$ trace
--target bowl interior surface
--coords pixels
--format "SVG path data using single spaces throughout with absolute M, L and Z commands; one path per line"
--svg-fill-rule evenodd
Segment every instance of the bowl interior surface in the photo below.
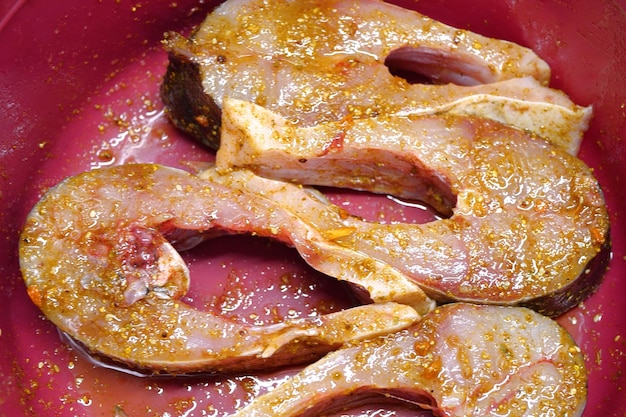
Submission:
M 67 177 L 92 168 L 128 162 L 156 162 L 188 169 L 187 161 L 212 161 L 213 155 L 175 130 L 165 119 L 157 91 L 168 60 L 160 44 L 166 30 L 187 32 L 216 5 L 209 1 L 180 0 L 176 2 L 96 2 L 21 0 L 0 4 L 0 210 L 0 302 L 4 307 L 0 320 L 0 415 L 92 416 L 112 415 L 122 409 L 130 415 L 221 415 L 294 373 L 291 369 L 264 375 L 143 378 L 96 365 L 80 354 L 79 349 L 66 343 L 29 300 L 20 274 L 17 255 L 19 232 L 26 215 L 45 190 Z M 533 48 L 553 69 L 552 86 L 564 90 L 577 104 L 594 106 L 594 116 L 579 155 L 593 169 L 605 193 L 612 224 L 613 257 L 601 288 L 580 306 L 560 317 L 559 322 L 571 333 L 584 352 L 589 373 L 589 396 L 585 417 L 626 415 L 625 385 L 626 305 L 622 300 L 626 290 L 626 209 L 622 204 L 626 182 L 626 5 L 613 0 L 585 1 L 490 0 L 468 3 L 462 0 L 433 0 L 426 2 L 404 0 L 397 3 L 453 25 L 488 35 L 514 41 Z M 301 315 L 348 307 L 355 302 L 344 288 L 307 269 L 292 251 L 274 243 L 243 237 L 228 237 L 184 254 L 198 280 L 186 299 L 204 309 L 210 304 L 231 308 L 236 319 L 269 321 L 291 314 Z M 329 193 L 333 200 L 366 217 L 377 211 L 386 211 L 403 219 L 425 219 L 428 215 L 405 206 L 397 207 L 378 197 L 335 190 Z M 354 411 L 354 415 L 386 415 L 376 405 Z M 276 271 L 272 278 L 260 278 L 249 271 Z M 386 406 L 397 415 L 413 415 L 400 406 Z M 224 275 L 224 264 L 240 275 Z M 270 304 L 280 313 L 266 313 Z M 288 275 L 289 285 L 278 285 Z

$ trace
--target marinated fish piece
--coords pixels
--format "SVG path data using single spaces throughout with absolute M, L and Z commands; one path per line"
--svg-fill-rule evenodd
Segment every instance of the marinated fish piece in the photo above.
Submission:
M 531 310 L 517 307 L 485 306 L 457 303 L 439 307 L 409 329 L 335 351 L 300 372 L 271 391 L 254 399 L 231 417 L 276 416 L 316 416 L 365 403 L 396 401 L 431 410 L 439 417 L 506 416 L 512 417 L 557 415 L 564 417 L 581 416 L 585 406 L 587 376 L 581 351 L 567 332 L 555 322 Z
M 437 301 L 463 301 L 530 306 L 549 316 L 556 316 L 577 304 L 599 285 L 609 258 L 609 221 L 602 192 L 590 169 L 579 159 L 544 141 L 519 130 L 485 119 L 447 115 L 419 117 L 380 117 L 324 123 L 311 127 L 299 127 L 276 113 L 249 102 L 227 98 L 225 102 L 221 146 L 217 153 L 216 168 L 222 172 L 244 168 L 267 178 L 303 184 L 352 188 L 426 202 L 448 218 L 424 224 L 379 224 L 348 218 L 343 222 L 354 231 L 338 237 L 334 242 L 388 264 L 400 271 Z
M 164 42 L 170 61 L 162 87 L 162 98 L 174 124 L 216 150 L 219 145 L 220 110 L 225 96 L 246 100 L 266 107 L 302 125 L 382 114 L 428 114 L 451 111 L 460 114 L 474 114 L 512 124 L 558 142 L 575 153 L 591 116 L 591 108 L 578 107 L 563 93 L 547 87 L 550 76 L 549 66 L 530 50 L 513 43 L 485 37 L 466 30 L 450 27 L 413 11 L 376 0 L 311 0 L 299 1 L 228 0 L 214 10 L 189 38 L 173 33 L 168 34 Z M 430 84 L 412 83 L 394 74 L 409 72 L 427 79 Z
M 199 234 L 254 233 L 303 247 L 302 227 L 291 213 L 268 199 L 220 185 L 179 170 L 151 164 L 135 164 L 95 170 L 69 178 L 48 192 L 38 203 L 29 215 L 21 235 L 19 250 L 21 270 L 30 298 L 59 329 L 81 343 L 89 350 L 129 366 L 157 373 L 221 372 L 241 372 L 309 362 L 351 340 L 363 339 L 408 327 L 420 317 L 412 307 L 391 302 L 355 307 L 316 318 L 294 319 L 266 326 L 252 326 L 197 310 L 181 301 L 189 286 L 189 270 L 172 244 L 187 246 L 200 241 Z M 310 243 L 305 251 L 316 251 L 315 243 Z
M 427 296 L 418 284 L 408 279 L 406 275 L 386 262 L 373 258 L 353 247 L 340 243 L 339 239 L 353 233 L 361 220 L 348 214 L 345 210 L 329 202 L 324 195 L 314 189 L 258 176 L 247 170 L 236 170 L 223 175 L 213 167 L 198 173 L 199 177 L 221 184 L 236 192 L 246 193 L 259 199 L 269 199 L 282 211 L 289 214 L 290 218 L 281 222 L 275 221 L 273 232 L 279 236 L 288 229 L 293 244 L 305 261 L 314 268 L 328 275 L 351 284 L 357 296 L 365 302 L 379 303 L 392 301 L 412 306 L 419 314 L 425 314 L 435 307 L 434 301 Z

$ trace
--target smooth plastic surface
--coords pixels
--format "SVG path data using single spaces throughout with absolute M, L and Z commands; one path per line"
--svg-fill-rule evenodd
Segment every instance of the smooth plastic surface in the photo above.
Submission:
M 0 0 L 0 306 L 0 415 L 79 416 L 148 415 L 163 416 L 222 415 L 287 377 L 292 369 L 266 376 L 143 378 L 96 366 L 64 342 L 27 297 L 18 267 L 17 242 L 23 219 L 44 190 L 63 178 L 91 168 L 132 161 L 152 161 L 188 168 L 187 161 L 210 161 L 213 156 L 175 131 L 163 116 L 157 89 L 167 61 L 159 43 L 166 30 L 187 31 L 212 9 L 210 2 L 189 0 L 162 2 L 39 0 L 11 2 Z M 626 416 L 626 320 L 626 208 L 623 204 L 626 179 L 626 14 L 624 5 L 611 0 L 519 0 L 515 1 L 407 0 L 401 4 L 455 25 L 532 46 L 553 68 L 553 86 L 565 90 L 577 103 L 594 105 L 595 116 L 579 155 L 594 169 L 606 195 L 612 223 L 613 259 L 600 290 L 580 306 L 559 319 L 583 348 L 589 372 L 589 398 L 585 417 Z M 279 245 L 245 236 L 219 239 L 208 243 L 184 255 L 192 266 L 193 284 L 187 300 L 200 308 L 218 308 L 237 320 L 267 323 L 285 316 L 309 315 L 346 307 L 354 302 L 344 288 L 306 268 L 294 252 Z M 421 221 L 431 214 L 381 197 L 327 190 L 334 201 L 365 217 Z M 354 416 L 408 415 L 400 406 L 372 406 L 353 411 Z

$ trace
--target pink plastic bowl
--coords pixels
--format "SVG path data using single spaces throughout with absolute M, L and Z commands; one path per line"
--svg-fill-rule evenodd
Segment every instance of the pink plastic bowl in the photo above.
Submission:
M 183 167 L 185 161 L 211 160 L 211 155 L 175 131 L 162 116 L 158 88 L 167 60 L 159 44 L 166 30 L 186 31 L 214 7 L 211 1 L 194 0 L 158 1 L 84 1 L 2 0 L 0 4 L 0 306 L 0 416 L 113 416 L 123 410 L 129 415 L 223 415 L 249 397 L 276 384 L 292 370 L 266 375 L 161 379 L 139 377 L 94 365 L 74 348 L 68 346 L 27 297 L 18 267 L 17 246 L 19 231 L 27 213 L 44 191 L 65 177 L 95 167 L 134 161 L 153 161 Z M 405 1 L 401 4 L 451 24 L 530 46 L 553 67 L 552 86 L 565 90 L 578 104 L 594 106 L 595 115 L 579 155 L 593 168 L 604 190 L 612 222 L 613 258 L 600 291 L 558 320 L 571 332 L 585 353 L 589 374 L 589 397 L 585 417 L 626 416 L 626 278 L 626 209 L 623 204 L 626 186 L 626 5 L 615 0 L 485 0 L 470 2 L 463 0 Z M 279 245 L 242 238 L 222 239 L 185 255 L 195 272 L 211 272 L 214 280 L 195 287 L 187 299 L 201 306 L 212 303 L 243 317 L 271 320 L 269 313 L 259 318 L 259 313 L 273 305 L 283 315 L 346 307 L 353 301 L 344 293 L 337 294 L 335 284 L 307 270 L 293 253 Z M 344 204 L 365 213 L 377 209 L 380 199 L 346 192 Z M 354 415 L 376 415 L 377 405 L 357 410 Z M 290 281 L 272 281 L 272 277 L 290 277 Z M 406 415 L 401 407 L 391 408 L 399 415 Z

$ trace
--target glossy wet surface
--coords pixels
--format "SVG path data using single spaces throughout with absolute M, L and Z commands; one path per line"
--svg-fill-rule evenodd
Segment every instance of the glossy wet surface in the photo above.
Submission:
M 45 320 L 26 295 L 17 266 L 17 234 L 24 217 L 43 191 L 63 178 L 91 168 L 130 162 L 155 162 L 190 169 L 199 162 L 211 162 L 213 155 L 175 131 L 163 115 L 158 90 L 167 59 L 158 42 L 164 30 L 185 27 L 199 20 L 204 12 L 186 16 L 195 6 L 208 10 L 207 6 L 189 1 L 169 7 L 118 3 L 107 22 L 99 16 L 106 9 L 78 10 L 91 30 L 81 31 L 66 6 L 41 14 L 25 6 L 0 31 L 0 37 L 12 41 L 1 46 L 12 65 L 1 65 L 5 134 L 0 147 L 0 189 L 2 248 L 6 260 L 0 268 L 3 310 L 7 312 L 0 320 L 0 374 L 7 383 L 0 390 L 0 408 L 11 415 L 84 416 L 138 415 L 157 416 L 222 416 L 286 378 L 293 370 L 266 375 L 227 377 L 203 376 L 168 378 L 143 378 L 96 365 L 62 340 L 55 327 Z M 486 8 L 459 16 L 449 7 L 439 10 L 442 17 L 499 35 L 537 45 L 538 52 L 548 56 L 555 69 L 554 83 L 585 103 L 595 103 L 597 117 L 583 146 L 582 158 L 595 168 L 606 194 L 613 223 L 614 255 L 610 270 L 598 293 L 559 320 L 581 345 L 590 372 L 588 416 L 622 415 L 626 410 L 622 389 L 626 335 L 623 274 L 626 270 L 622 199 L 626 156 L 619 138 L 624 131 L 624 102 L 615 91 L 624 91 L 626 80 L 611 75 L 619 63 L 601 68 L 613 51 L 599 51 L 587 45 L 609 34 L 607 27 L 618 24 L 600 12 L 586 13 L 598 29 L 577 37 L 574 29 L 563 28 L 563 41 L 546 30 L 531 31 L 506 13 L 526 15 L 533 6 L 521 1 L 516 10 L 502 10 L 498 2 L 485 1 Z M 183 255 L 191 266 L 192 286 L 186 300 L 199 308 L 219 310 L 229 317 L 251 323 L 269 323 L 284 317 L 303 317 L 347 307 L 355 302 L 346 288 L 308 268 L 290 248 L 262 239 L 242 235 L 209 241 Z M 379 221 L 425 221 L 433 218 L 431 212 L 379 196 L 325 189 L 331 200 L 355 214 Z M 414 416 L 413 412 L 389 405 L 363 407 L 343 416 Z M 566 65 L 563 60 L 575 58 L 571 43 L 580 42 L 580 52 L 598 67 Z M 104 39 L 90 32 L 107 33 L 113 21 L 125 31 Z M 556 15 L 556 6 L 540 9 L 544 24 Z M 587 72 L 601 75 L 582 88 Z M 64 79 L 84 72 L 83 83 Z M 494 24 L 500 12 L 508 17 Z M 33 34 L 32 38 L 21 36 L 17 32 Z

